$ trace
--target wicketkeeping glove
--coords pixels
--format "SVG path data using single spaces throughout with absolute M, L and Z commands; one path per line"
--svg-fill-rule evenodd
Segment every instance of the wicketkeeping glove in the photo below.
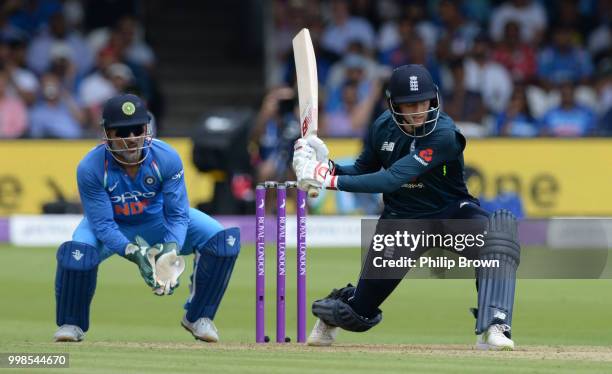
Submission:
M 144 239 L 139 236 L 136 236 L 135 243 L 129 243 L 124 250 L 124 257 L 138 266 L 141 275 L 147 285 L 153 288 L 157 288 L 155 269 L 155 256 L 158 252 L 151 247 L 149 245 Z
M 179 278 L 185 269 L 185 262 L 184 257 L 179 255 L 178 247 L 177 243 L 172 242 L 156 244 L 152 248 L 152 253 L 155 253 L 155 278 L 158 286 L 154 289 L 154 293 L 159 296 L 166 295 L 171 295 L 179 285 Z

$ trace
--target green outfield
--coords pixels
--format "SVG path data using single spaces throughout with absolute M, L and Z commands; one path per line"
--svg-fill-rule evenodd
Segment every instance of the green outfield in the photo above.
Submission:
M 472 350 L 474 321 L 467 308 L 475 306 L 474 282 L 470 280 L 406 280 L 383 306 L 384 321 L 370 332 L 361 334 L 340 333 L 337 347 L 317 349 L 296 345 L 254 345 L 254 252 L 252 246 L 243 249 L 227 294 L 216 318 L 222 343 L 213 345 L 197 342 L 179 326 L 183 303 L 187 295 L 188 274 L 182 277 L 183 285 L 171 297 L 155 297 L 146 287 L 133 264 L 118 258 L 108 259 L 99 270 L 97 293 L 93 301 L 91 327 L 85 343 L 77 344 L 54 344 L 50 342 L 54 329 L 54 296 L 55 250 L 50 248 L 17 248 L 3 245 L 0 249 L 0 293 L 1 307 L 0 332 L 0 352 L 69 352 L 71 368 L 65 372 L 88 373 L 267 372 L 297 373 L 312 372 L 390 372 L 515 373 L 532 372 L 553 373 L 612 372 L 612 291 L 612 280 L 518 280 L 513 334 L 519 350 L 512 352 L 481 352 Z M 308 256 L 308 301 L 326 295 L 333 286 L 341 286 L 357 277 L 360 252 L 355 249 L 311 249 Z M 295 339 L 294 277 L 295 251 L 290 249 L 288 287 L 288 333 Z M 274 338 L 274 282 L 273 253 L 270 249 L 268 265 L 269 284 L 267 332 Z M 13 369 L 23 374 L 28 369 Z M 0 373 L 11 371 L 0 368 Z

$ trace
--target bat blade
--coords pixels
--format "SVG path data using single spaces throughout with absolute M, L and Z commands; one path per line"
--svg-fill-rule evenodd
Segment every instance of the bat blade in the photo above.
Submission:
M 304 28 L 292 40 L 296 71 L 300 116 L 301 137 L 306 137 L 310 135 L 316 135 L 318 130 L 318 84 L 316 60 L 310 34 L 308 29 Z M 318 188 L 312 187 L 308 191 L 309 197 L 317 197 L 319 193 Z
M 296 70 L 300 115 L 301 133 L 302 137 L 317 133 L 318 127 L 318 84 L 316 60 L 310 34 L 308 29 L 304 28 L 292 40 Z

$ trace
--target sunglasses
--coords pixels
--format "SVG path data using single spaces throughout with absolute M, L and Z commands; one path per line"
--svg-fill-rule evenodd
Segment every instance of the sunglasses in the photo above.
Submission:
M 141 136 L 145 131 L 145 126 L 143 125 L 137 125 L 133 126 L 123 127 L 117 128 L 115 133 L 116 137 L 123 138 L 131 137 L 131 135 L 136 136 Z

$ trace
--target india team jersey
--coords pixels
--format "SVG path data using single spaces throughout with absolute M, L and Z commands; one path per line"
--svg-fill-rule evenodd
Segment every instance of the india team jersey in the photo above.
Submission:
M 86 155 L 79 164 L 77 170 L 77 181 L 85 215 L 90 222 L 97 238 L 109 248 L 117 252 L 123 250 L 129 241 L 119 230 L 119 225 L 139 225 L 158 220 L 163 220 L 168 232 L 164 240 L 177 242 L 181 247 L 184 243 L 188 224 L 188 213 L 189 205 L 184 180 L 184 169 L 180 158 L 176 151 L 164 142 L 156 139 L 151 142 L 151 147 L 142 151 L 146 156 L 137 173 L 132 179 L 123 168 L 112 156 L 103 144 L 97 146 Z

